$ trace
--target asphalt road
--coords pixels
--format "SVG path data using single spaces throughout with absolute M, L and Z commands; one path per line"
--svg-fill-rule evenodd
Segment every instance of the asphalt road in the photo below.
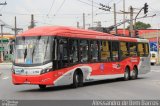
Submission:
M 0 72 L 3 72 L 0 76 L 0 99 L 15 100 L 91 100 L 95 99 L 97 100 L 101 99 L 106 100 L 122 100 L 126 99 L 128 100 L 147 99 L 151 100 L 152 99 L 156 99 L 160 100 L 160 66 L 153 66 L 151 72 L 145 75 L 139 76 L 139 79 L 136 80 L 124 81 L 121 79 L 102 81 L 86 84 L 82 87 L 75 89 L 68 87 L 70 86 L 56 87 L 50 87 L 43 91 L 39 90 L 39 87 L 36 85 L 13 85 L 11 81 L 11 65 L 0 65 Z

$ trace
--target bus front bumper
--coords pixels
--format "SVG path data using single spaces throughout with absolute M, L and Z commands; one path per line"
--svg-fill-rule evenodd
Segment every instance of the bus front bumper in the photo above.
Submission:
M 54 85 L 53 81 L 54 83 L 54 76 L 53 78 L 52 74 L 47 73 L 47 74 L 40 75 L 30 76 L 20 75 L 12 74 L 12 83 L 15 85 L 26 84 L 41 85 Z

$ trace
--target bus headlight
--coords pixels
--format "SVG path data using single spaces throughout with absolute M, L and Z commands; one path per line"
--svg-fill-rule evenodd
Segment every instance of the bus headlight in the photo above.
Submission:
M 51 71 L 52 68 L 45 68 L 47 69 L 42 69 L 40 74 L 44 74 Z
M 15 74 L 15 70 L 13 69 L 11 69 L 12 73 Z
M 15 73 L 15 69 L 14 71 L 13 65 L 11 69 L 11 70 L 14 75 Z

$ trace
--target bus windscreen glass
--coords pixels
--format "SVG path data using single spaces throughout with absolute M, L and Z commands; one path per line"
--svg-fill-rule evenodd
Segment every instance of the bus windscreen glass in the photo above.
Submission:
M 33 64 L 31 65 L 38 64 L 42 64 L 46 62 L 51 61 L 52 51 L 51 52 L 51 47 L 52 41 L 51 43 L 50 37 L 46 36 L 37 36 L 35 37 L 17 37 L 15 47 L 15 53 L 13 54 L 15 54 L 14 58 L 15 56 L 14 63 L 17 64 Z

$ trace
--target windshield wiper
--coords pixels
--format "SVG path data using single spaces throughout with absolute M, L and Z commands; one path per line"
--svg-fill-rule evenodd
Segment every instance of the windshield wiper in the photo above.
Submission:
M 35 52 L 35 46 L 34 44 L 32 55 L 32 64 L 33 62 L 33 57 L 35 56 L 33 56 Z
M 26 59 L 27 55 L 27 48 L 25 48 L 24 55 L 24 61 Z
M 44 59 L 45 60 L 47 50 L 49 41 L 49 37 L 48 37 L 45 49 L 45 53 L 44 56 L 45 54 Z

